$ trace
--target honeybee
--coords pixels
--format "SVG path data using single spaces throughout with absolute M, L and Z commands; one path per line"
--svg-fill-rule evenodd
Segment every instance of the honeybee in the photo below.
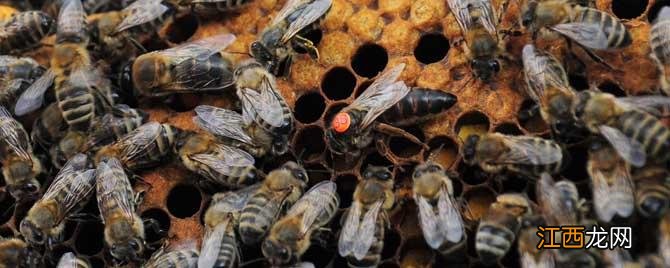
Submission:
M 26 11 L 13 14 L 11 18 L 0 25 L 0 54 L 4 55 L 18 53 L 32 49 L 40 46 L 40 41 L 53 31 L 54 23 L 54 19 L 45 13 L 40 11 Z
M 26 216 L 20 223 L 20 230 L 23 236 L 30 245 L 46 245 L 50 247 L 56 243 L 61 242 L 66 221 L 68 216 L 80 210 L 91 196 L 95 186 L 95 171 L 89 158 L 83 154 L 77 154 L 71 158 L 59 172 L 53 182 L 47 189 L 43 196 L 31 207 Z
M 14 119 L 10 113 L 4 107 L 0 106 L 0 158 L 2 165 L 2 174 L 7 184 L 7 190 L 15 199 L 23 199 L 37 194 L 40 189 L 40 184 L 35 177 L 42 173 L 42 166 L 40 160 L 34 155 L 32 145 L 28 134 L 20 123 Z
M 2 86 L 2 90 L 0 90 L 0 105 L 10 108 L 14 106 L 17 98 L 32 82 L 44 73 L 45 69 L 34 60 L 28 57 L 17 57 L 4 55 L 0 57 L 0 86 Z
M 230 188 L 237 188 L 253 184 L 261 180 L 264 176 L 263 172 L 255 168 L 253 156 L 240 149 L 219 143 L 215 138 L 210 135 L 204 134 L 193 134 L 188 137 L 183 145 L 179 150 L 179 155 L 183 165 L 188 169 L 206 178 L 210 182 Z
M 0 238 L 0 268 L 21 267 L 36 267 L 40 264 L 41 258 L 32 250 L 28 246 L 23 240 L 16 238 Z
M 322 181 L 314 186 L 301 197 L 290 209 L 284 217 L 277 221 L 272 227 L 269 234 L 265 239 L 262 245 L 262 252 L 272 266 L 287 265 L 293 265 L 299 262 L 301 257 L 307 250 L 310 246 L 313 233 L 330 222 L 339 208 L 339 198 L 336 192 L 336 184 L 331 181 Z
M 454 95 L 440 90 L 435 90 L 424 88 L 416 88 L 412 88 L 407 95 L 385 111 L 379 116 L 378 121 L 384 123 L 395 126 L 407 126 L 426 121 L 448 110 L 456 104 L 458 98 Z
M 130 76 L 134 89 L 138 94 L 146 96 L 163 96 L 176 93 L 193 92 L 213 91 L 225 89 L 233 84 L 232 64 L 227 57 L 219 52 L 235 41 L 235 36 L 231 34 L 222 34 L 216 36 L 203 39 L 168 49 L 143 54 L 133 61 Z
M 273 135 L 273 145 L 272 150 L 275 155 L 281 155 L 288 151 L 289 137 L 293 130 L 294 124 L 294 119 L 290 108 L 281 94 L 277 91 L 277 87 L 275 77 L 270 73 L 259 63 L 254 60 L 250 60 L 242 63 L 237 67 L 234 73 L 235 84 L 237 88 L 236 92 L 242 103 L 243 117 L 246 123 L 253 122 Z
M 454 195 L 453 185 L 451 179 L 442 166 L 432 161 L 429 161 L 416 167 L 412 176 L 413 180 L 413 191 L 414 199 L 419 209 L 419 218 L 424 238 L 430 247 L 439 251 L 443 256 L 447 256 L 455 251 L 463 248 L 467 239 L 462 218 L 461 219 L 459 208 L 459 203 Z
M 578 100 L 573 109 L 579 123 L 585 126 L 590 132 L 602 135 L 612 146 L 620 156 L 633 166 L 640 167 L 644 165 L 647 159 L 660 163 L 670 160 L 670 130 L 653 115 L 658 112 L 656 108 L 670 106 L 670 98 L 659 96 L 646 96 L 618 98 L 610 94 L 592 91 L 583 91 L 578 93 Z
M 132 108 L 124 104 L 116 104 L 111 111 L 95 121 L 90 134 L 88 136 L 88 141 L 82 150 L 88 150 L 92 148 L 96 148 L 100 146 L 109 144 L 121 138 L 128 133 L 136 129 L 148 121 L 148 114 L 144 111 Z
M 132 187 L 126 175 L 120 162 L 115 158 L 106 158 L 97 164 L 96 177 L 96 194 L 98 205 L 105 229 L 104 232 L 105 241 L 110 250 L 111 255 L 116 259 L 125 261 L 138 260 L 140 259 L 144 250 L 145 242 L 144 225 L 142 219 L 137 215 L 136 210 L 137 205 Z
M 156 31 L 172 14 L 170 7 L 161 0 L 136 0 L 121 11 L 123 14 L 123 21 L 117 25 L 115 35 L 125 31 L 129 31 L 135 33 L 151 33 Z
M 120 160 L 126 168 L 131 170 L 154 165 L 160 162 L 162 158 L 171 153 L 174 146 L 180 134 L 179 130 L 167 124 L 162 124 L 155 122 L 149 122 L 130 132 L 117 141 L 109 145 L 103 146 L 95 155 L 95 163 L 99 163 L 103 158 L 116 158 Z
M 541 173 L 546 172 L 550 174 L 556 174 L 561 170 L 563 154 L 562 148 L 556 143 L 552 141 L 530 136 L 513 136 L 496 133 L 489 133 L 481 135 L 471 135 L 467 137 L 463 149 L 463 159 L 467 164 L 472 165 L 477 164 L 485 171 L 491 173 L 498 173 L 504 171 L 509 171 L 527 176 L 533 178 L 539 177 Z
M 362 149 L 365 148 L 375 140 L 375 133 L 381 133 L 402 136 L 418 144 L 422 144 L 419 139 L 401 129 L 383 123 L 375 122 L 378 117 L 395 104 L 406 96 L 410 91 L 403 81 L 397 81 L 405 67 L 405 64 L 400 64 L 383 73 L 355 100 L 351 104 L 344 108 L 335 115 L 328 124 L 330 124 L 326 132 L 326 140 L 332 153 L 356 157 L 360 155 Z M 380 152 L 388 152 L 383 142 L 378 142 L 382 139 L 377 139 L 377 145 Z M 393 160 L 393 162 L 398 162 L 393 155 L 386 153 L 388 158 Z
M 670 45 L 670 33 L 668 32 L 670 27 L 670 7 L 663 7 L 659 12 L 656 19 L 653 24 L 650 33 L 649 41 L 652 52 L 650 56 L 656 63 L 660 73 L 659 78 L 661 88 L 665 93 L 666 95 L 670 95 L 670 52 L 668 48 Z
M 518 249 L 520 256 L 520 264 L 522 268 L 552 268 L 556 266 L 554 257 L 551 251 L 538 249 L 537 246 L 540 242 L 540 238 L 537 234 L 537 224 L 528 223 L 530 224 L 524 224 L 522 229 L 519 231 L 518 244 Z
M 350 267 L 372 267 L 378 265 L 381 260 L 381 254 L 383 247 L 385 230 L 390 223 L 387 213 L 393 206 L 395 199 L 393 191 L 394 180 L 391 172 L 386 167 L 368 166 L 363 174 L 363 178 L 358 184 L 354 192 L 352 205 L 343 216 L 344 222 L 339 239 L 338 246 L 338 251 L 341 256 L 346 258 Z
M 164 267 L 187 268 L 197 267 L 198 260 L 199 256 L 199 252 L 196 250 L 194 245 L 187 244 L 189 245 L 181 245 L 177 246 L 169 251 L 167 251 L 166 247 L 163 247 L 154 253 L 150 258 L 142 267 L 147 268 L 160 268 Z
M 608 222 L 616 215 L 625 218 L 630 216 L 634 209 L 634 193 L 632 180 L 629 165 L 616 153 L 615 149 L 605 142 L 597 141 L 593 141 L 589 149 L 589 159 L 587 163 L 587 170 L 591 178 L 594 201 L 594 208 L 596 213 L 601 221 Z
M 498 261 L 508 252 L 520 229 L 523 217 L 531 216 L 532 212 L 530 204 L 527 198 L 523 195 L 512 193 L 506 193 L 497 196 L 496 202 L 492 203 L 483 219 L 480 222 L 476 233 L 475 242 L 475 247 L 480 260 L 486 264 L 492 264 Z
M 280 75 L 284 76 L 289 74 L 293 56 L 296 52 L 293 50 L 293 46 L 301 47 L 306 50 L 312 59 L 318 59 L 319 55 L 318 51 L 314 43 L 301 35 L 315 28 L 319 27 L 320 20 L 329 11 L 332 4 L 332 0 L 289 0 L 282 8 L 266 28 L 262 31 L 258 40 L 253 42 L 250 47 L 250 53 L 255 59 L 266 67 L 271 72 L 276 75 Z
M 670 214 L 666 213 L 661 220 L 659 230 L 660 234 L 660 238 L 658 247 L 658 251 L 661 256 L 664 260 L 666 264 L 670 263 Z
M 179 4 L 183 6 L 190 6 L 191 10 L 196 13 L 201 14 L 213 14 L 219 12 L 225 12 L 238 9 L 252 1 L 250 0 L 181 0 Z
M 56 267 L 59 268 L 90 268 L 91 264 L 85 259 L 81 258 L 77 256 L 73 253 L 72 252 L 68 252 L 64 254 L 63 254 L 60 259 Z
M 308 177 L 305 169 L 294 162 L 287 162 L 280 167 L 269 173 L 261 185 L 252 195 L 250 199 L 241 212 L 239 227 L 238 231 L 240 235 L 241 240 L 244 244 L 251 245 L 260 242 L 266 235 L 271 227 L 281 215 L 284 210 L 294 204 L 302 195 L 308 181 Z
M 661 166 L 656 165 L 654 166 L 645 166 L 644 168 L 638 169 L 633 173 L 633 179 L 635 183 L 635 203 L 637 210 L 643 217 L 652 218 L 660 218 L 667 212 L 670 207 L 670 174 L 667 169 Z
M 235 232 L 239 219 L 240 212 L 247 203 L 252 195 L 260 186 L 260 184 L 255 184 L 233 192 L 219 193 L 214 195 L 210 206 L 205 213 L 204 221 L 206 229 L 202 244 L 201 251 L 198 261 L 198 267 L 202 268 L 221 267 L 237 267 L 240 261 L 240 257 L 238 245 L 238 239 Z
M 39 117 L 34 122 L 31 133 L 31 140 L 44 149 L 49 150 L 54 144 L 67 134 L 67 125 L 64 120 L 57 103 L 54 102 L 49 105 L 41 112 Z

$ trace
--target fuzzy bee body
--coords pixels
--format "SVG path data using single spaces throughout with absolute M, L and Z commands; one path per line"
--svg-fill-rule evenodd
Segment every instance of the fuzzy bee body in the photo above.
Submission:
M 171 153 L 180 132 L 179 130 L 167 124 L 161 124 L 154 122 L 149 122 L 132 131 L 119 140 L 109 145 L 102 147 L 97 153 L 95 157 L 95 162 L 98 162 L 106 157 L 113 157 L 119 159 L 127 169 L 135 169 L 154 165 L 160 162 L 163 158 Z
M 455 95 L 439 90 L 434 90 L 423 88 L 412 88 L 412 90 L 399 101 L 379 116 L 379 121 L 396 126 L 404 126 L 416 124 L 418 122 L 422 122 L 448 110 L 456 103 L 457 99 Z
M 37 255 L 29 249 L 27 244 L 23 240 L 16 238 L 0 238 L 0 268 L 23 267 L 33 267 L 38 266 L 39 261 L 40 261 Z
M 650 32 L 649 43 L 652 51 L 651 58 L 655 61 L 660 72 L 660 77 L 661 89 L 665 91 L 666 94 L 670 93 L 670 18 L 670 8 L 665 7 L 661 9 L 657 16 L 656 22 L 654 22 Z
M 111 108 L 109 104 L 113 103 L 109 86 L 109 81 L 102 78 L 96 70 L 91 70 L 83 69 L 71 74 L 66 80 L 56 79 L 56 88 L 55 95 L 64 120 L 70 126 L 70 130 L 83 132 L 88 131 L 93 124 L 95 117 L 102 114 L 104 110 Z
M 180 250 L 175 250 L 168 252 L 164 252 L 160 251 L 155 254 L 145 263 L 143 267 L 148 268 L 161 268 L 165 267 L 172 268 L 189 268 L 196 267 L 199 255 L 198 251 L 194 249 L 182 249 Z
M 52 145 L 62 138 L 65 134 L 67 129 L 67 125 L 63 119 L 57 103 L 52 103 L 45 108 L 40 115 L 34 122 L 31 134 L 31 139 L 40 146 L 45 149 L 51 148 Z
M 0 25 L 0 54 L 8 54 L 28 50 L 36 47 L 40 45 L 40 41 L 51 33 L 55 20 L 45 13 L 40 11 L 27 11 L 14 14 L 9 20 Z
M 620 130 L 627 136 L 637 141 L 642 145 L 642 149 L 647 153 L 648 158 L 653 159 L 659 163 L 670 160 L 670 129 L 669 129 L 655 117 L 646 113 L 633 110 L 622 113 L 618 118 L 618 125 Z
M 599 30 L 604 33 L 607 40 L 606 47 L 608 49 L 617 49 L 624 48 L 632 44 L 632 38 L 630 34 L 623 23 L 622 23 L 616 18 L 611 15 L 597 9 L 576 5 L 572 7 L 576 10 L 572 22 L 577 22 L 589 24 L 598 24 L 600 28 Z
M 364 267 L 375 267 L 381 262 L 382 258 L 381 254 L 383 250 L 385 234 L 388 223 L 385 219 L 380 217 L 374 222 L 375 228 L 374 235 L 374 242 L 370 246 L 368 250 L 366 255 L 360 259 L 360 260 L 352 256 L 347 257 L 347 262 L 348 266 L 353 268 Z M 367 213 L 367 210 L 362 210 L 362 213 Z
M 13 108 L 18 97 L 32 82 L 44 73 L 45 69 L 34 60 L 31 58 L 26 57 L 0 56 L 0 84 L 2 88 L 0 91 L 0 105 Z
M 636 170 L 633 175 L 633 179 L 635 183 L 635 205 L 639 214 L 649 218 L 657 218 L 661 217 L 667 212 L 670 207 L 670 175 L 667 170 L 660 166 L 646 166 L 646 167 Z
M 477 229 L 475 240 L 475 247 L 480 260 L 488 264 L 494 263 L 502 258 L 510 249 L 514 240 L 521 227 L 521 217 L 531 214 L 530 205 L 526 197 L 518 194 L 502 194 L 497 197 L 497 201 L 492 204 L 483 219 L 481 220 Z
M 40 189 L 40 183 L 36 180 L 36 176 L 42 172 L 42 166 L 39 159 L 34 155 L 32 145 L 28 134 L 23 127 L 4 107 L 0 106 L 0 161 L 2 164 L 2 174 L 7 184 L 7 189 L 11 195 L 18 199 L 22 199 L 37 193 Z

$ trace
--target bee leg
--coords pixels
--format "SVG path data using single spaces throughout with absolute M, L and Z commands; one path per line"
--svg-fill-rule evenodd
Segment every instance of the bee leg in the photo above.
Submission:
M 131 37 L 126 37 L 130 43 L 138 49 L 142 53 L 147 53 L 148 51 L 140 42 L 135 39 Z
M 160 236 L 165 236 L 167 233 L 167 231 L 163 229 L 162 228 L 160 224 L 156 219 L 150 218 L 143 219 L 144 228 L 151 228 L 152 232 L 153 231 Z
M 428 150 L 429 148 L 427 145 L 420 141 L 417 137 L 406 131 L 402 129 L 383 123 L 380 123 L 375 125 L 375 130 L 381 133 L 385 134 L 389 136 L 397 136 L 405 138 L 416 144 L 421 145 L 424 149 Z
M 318 50 L 312 41 L 303 37 L 299 35 L 294 36 L 294 37 L 292 42 L 298 46 L 306 50 L 312 59 L 317 59 L 319 58 L 319 54 Z

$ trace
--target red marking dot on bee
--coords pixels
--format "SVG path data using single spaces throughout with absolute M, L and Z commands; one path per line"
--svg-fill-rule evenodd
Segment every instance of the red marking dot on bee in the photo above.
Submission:
M 347 131 L 349 128 L 351 123 L 351 119 L 348 113 L 340 113 L 336 114 L 331 124 L 331 126 L 335 131 L 339 133 L 343 133 Z

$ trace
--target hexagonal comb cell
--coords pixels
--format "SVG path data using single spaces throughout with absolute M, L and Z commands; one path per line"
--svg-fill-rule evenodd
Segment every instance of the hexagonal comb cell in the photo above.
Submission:
M 316 92 L 310 92 L 300 96 L 297 100 L 295 104 L 294 113 L 295 118 L 300 122 L 305 124 L 312 123 L 316 121 L 321 117 L 325 110 L 326 106 L 324 98 L 320 94 Z

